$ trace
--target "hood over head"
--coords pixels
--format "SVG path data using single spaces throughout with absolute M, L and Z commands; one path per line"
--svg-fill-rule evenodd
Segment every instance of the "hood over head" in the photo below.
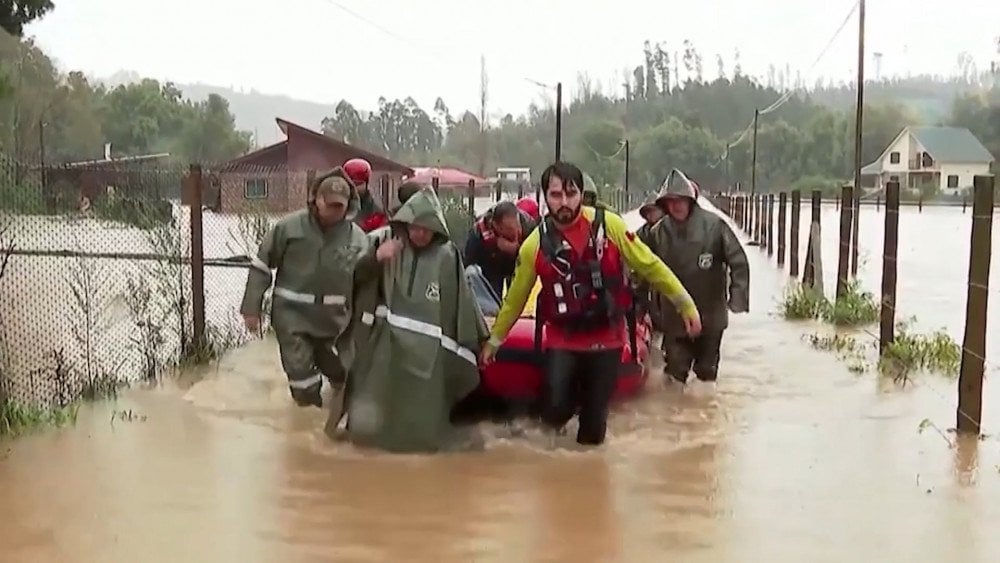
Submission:
M 584 185 L 582 188 L 582 193 L 590 193 L 597 197 L 598 192 L 597 187 L 594 181 L 590 175 L 586 173 L 583 174 L 584 181 Z
M 654 210 L 659 209 L 657 202 L 658 194 L 654 193 L 647 197 L 643 205 L 639 209 L 640 216 L 641 216 L 645 219 L 648 212 Z
M 675 168 L 670 173 L 661 186 L 660 190 L 656 198 L 656 205 L 664 205 L 666 199 L 682 197 L 690 199 L 693 203 L 697 201 L 697 191 L 695 186 L 692 181 L 685 176 L 681 171 Z
M 350 196 L 345 217 L 349 222 L 355 218 L 361 207 L 361 203 L 357 188 L 341 167 L 336 168 L 316 176 L 309 187 L 308 196 L 308 201 L 310 205 L 315 201 L 317 192 L 322 184 L 326 183 L 328 187 L 332 183 L 327 180 L 336 179 L 344 180 L 350 189 Z
M 442 206 L 437 196 L 432 189 L 424 188 L 412 194 L 393 216 L 391 220 L 393 224 L 422 226 L 446 238 L 450 237 Z

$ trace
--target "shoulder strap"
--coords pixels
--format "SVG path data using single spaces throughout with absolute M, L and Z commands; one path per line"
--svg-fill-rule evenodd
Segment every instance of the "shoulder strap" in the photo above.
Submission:
M 557 228 L 552 223 L 551 217 L 547 217 L 538 225 L 539 233 L 539 247 L 544 256 L 548 259 L 553 260 L 555 259 L 561 246 L 562 238 Z
M 604 248 L 604 243 L 606 239 L 605 218 L 605 209 L 596 207 L 594 220 L 591 225 L 591 242 L 594 246 L 597 260 L 599 261 L 603 258 Z

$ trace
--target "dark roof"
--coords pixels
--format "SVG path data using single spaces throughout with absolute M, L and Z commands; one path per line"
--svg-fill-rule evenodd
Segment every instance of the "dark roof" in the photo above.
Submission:
M 360 158 L 364 158 L 375 168 L 382 170 L 395 171 L 405 175 L 414 175 L 413 169 L 403 164 L 394 161 L 390 159 L 349 144 L 281 118 L 276 118 L 276 122 L 287 137 L 290 128 L 347 152 L 355 154 Z
M 953 162 L 966 163 L 991 163 L 995 158 L 967 128 L 935 126 L 926 126 L 924 127 L 908 127 L 909 131 L 936 161 L 947 163 Z
M 222 170 L 229 170 L 240 165 L 258 164 L 262 166 L 271 166 L 276 164 L 276 162 L 284 162 L 286 155 L 287 140 L 285 140 L 256 150 L 229 161 L 222 166 Z

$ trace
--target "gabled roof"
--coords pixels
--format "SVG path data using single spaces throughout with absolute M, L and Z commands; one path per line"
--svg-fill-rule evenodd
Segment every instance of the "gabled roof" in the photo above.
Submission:
M 991 163 L 995 158 L 967 128 L 936 126 L 928 127 L 907 127 L 909 131 L 933 158 L 938 162 L 983 163 Z
M 349 144 L 281 118 L 275 118 L 278 125 L 287 138 L 291 130 L 314 138 L 339 149 L 356 154 L 370 163 L 374 168 L 378 169 L 398 172 L 404 175 L 412 175 L 414 171 L 410 167 L 387 158 Z
M 901 130 L 884 149 L 874 164 L 881 162 L 892 147 L 906 134 L 911 134 L 936 161 L 947 163 L 993 163 L 994 158 L 975 136 L 966 128 L 942 126 L 908 126 Z

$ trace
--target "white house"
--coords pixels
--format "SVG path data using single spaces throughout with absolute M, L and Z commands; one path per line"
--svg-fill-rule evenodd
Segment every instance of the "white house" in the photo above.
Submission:
M 994 158 L 975 136 L 966 128 L 932 126 L 910 127 L 902 130 L 875 161 L 862 168 L 862 176 L 875 177 L 875 187 L 880 189 L 889 181 L 898 180 L 902 188 L 916 190 L 929 185 L 938 187 L 943 195 L 955 195 L 972 188 L 974 176 L 988 174 Z

